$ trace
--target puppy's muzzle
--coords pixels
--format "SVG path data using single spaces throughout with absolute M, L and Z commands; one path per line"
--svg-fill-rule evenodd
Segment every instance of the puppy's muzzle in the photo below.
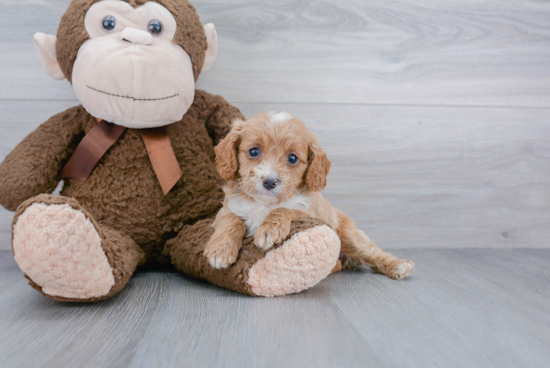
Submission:
M 270 177 L 268 177 L 262 179 L 263 185 L 264 188 L 268 190 L 272 190 L 276 188 L 279 184 L 280 183 L 278 179 Z

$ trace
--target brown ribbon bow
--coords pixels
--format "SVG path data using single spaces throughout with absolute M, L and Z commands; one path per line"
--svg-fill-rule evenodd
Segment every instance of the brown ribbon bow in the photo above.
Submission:
M 84 181 L 88 178 L 95 166 L 107 151 L 120 137 L 127 128 L 120 126 L 105 121 L 101 119 L 96 119 L 98 123 L 81 141 L 61 173 L 61 178 L 72 178 Z M 142 138 L 144 142 L 151 162 L 162 189 L 165 195 L 169 192 L 182 176 L 182 172 L 176 157 L 169 138 L 164 127 L 141 129 Z

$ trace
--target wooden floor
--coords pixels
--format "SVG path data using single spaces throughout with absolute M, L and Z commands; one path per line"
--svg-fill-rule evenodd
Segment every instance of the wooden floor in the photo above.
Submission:
M 121 293 L 109 301 L 94 305 L 63 304 L 47 299 L 28 286 L 9 251 L 0 251 L 0 367 L 20 367 L 321 367 L 546 367 L 550 361 L 550 250 L 465 250 L 402 250 L 393 254 L 415 260 L 419 268 L 412 278 L 404 281 L 394 281 L 365 269 L 332 275 L 314 288 L 299 294 L 277 298 L 253 298 L 215 287 L 174 272 L 140 272 Z

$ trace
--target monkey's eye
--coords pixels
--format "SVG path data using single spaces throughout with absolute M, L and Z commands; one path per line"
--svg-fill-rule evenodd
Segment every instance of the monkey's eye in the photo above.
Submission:
M 257 148 L 253 148 L 249 150 L 248 153 L 251 158 L 255 158 L 259 157 L 260 153 L 260 150 Z
M 107 16 L 103 19 L 102 23 L 103 29 L 107 32 L 112 32 L 116 27 L 116 19 L 112 16 Z
M 163 33 L 163 26 L 161 22 L 155 19 L 155 20 L 150 21 L 148 25 L 148 31 L 153 35 L 157 36 Z
M 287 159 L 290 164 L 294 165 L 298 163 L 298 161 L 299 161 L 297 156 L 293 154 L 289 155 Z

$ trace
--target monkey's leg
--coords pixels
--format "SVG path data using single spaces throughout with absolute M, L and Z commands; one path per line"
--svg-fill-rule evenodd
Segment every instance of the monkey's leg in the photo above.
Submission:
M 206 219 L 185 227 L 176 237 L 168 242 L 166 250 L 170 255 L 174 266 L 188 275 L 203 279 L 219 286 L 253 296 L 277 296 L 296 293 L 314 286 L 330 274 L 337 266 L 340 249 L 340 241 L 335 232 L 319 220 L 306 218 L 293 222 L 289 236 L 282 244 L 276 245 L 268 251 L 264 251 L 255 246 L 252 238 L 245 238 L 236 263 L 225 269 L 214 269 L 203 255 L 205 245 L 214 232 L 212 225 L 213 219 Z
M 25 201 L 21 204 L 15 214 L 12 227 L 12 247 L 16 261 L 29 280 L 31 286 L 46 296 L 59 301 L 82 302 L 96 302 L 106 299 L 121 290 L 129 280 L 138 264 L 143 263 L 145 259 L 143 252 L 130 237 L 100 224 L 73 198 L 43 194 Z

